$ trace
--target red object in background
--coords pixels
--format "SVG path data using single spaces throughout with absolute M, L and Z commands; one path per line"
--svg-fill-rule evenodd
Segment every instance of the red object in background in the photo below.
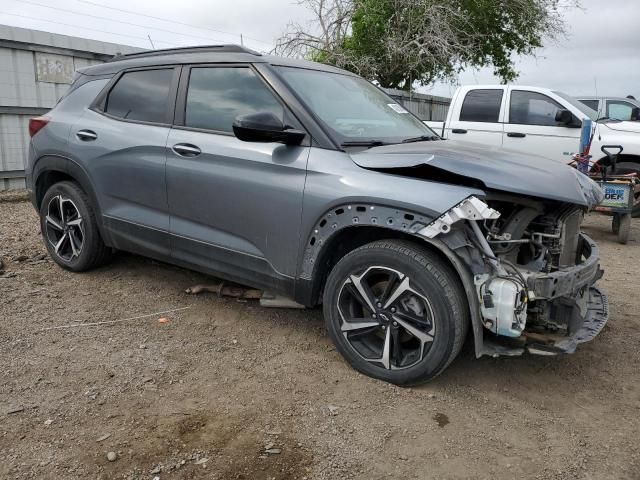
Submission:
M 39 117 L 35 117 L 30 119 L 28 128 L 30 137 L 32 137 L 40 130 L 50 122 L 50 118 L 46 116 L 41 116 Z

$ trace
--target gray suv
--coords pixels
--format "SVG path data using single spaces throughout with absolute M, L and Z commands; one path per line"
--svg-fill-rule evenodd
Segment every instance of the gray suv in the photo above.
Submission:
M 31 146 L 27 174 L 29 192 L 41 219 L 41 229 L 49 254 L 63 268 L 80 272 L 103 264 L 116 249 L 132 252 L 272 292 L 310 308 L 322 304 L 328 333 L 345 359 L 361 373 L 396 384 L 407 385 L 431 380 L 453 362 L 470 329 L 476 355 L 561 354 L 594 337 L 607 321 L 607 299 L 593 284 L 602 276 L 597 245 L 579 230 L 584 213 L 599 202 L 603 194 L 590 179 L 565 165 L 539 158 L 443 140 L 376 86 L 351 73 L 317 63 L 266 56 L 238 46 L 211 46 L 147 52 L 116 57 L 112 61 L 81 70 L 65 97 L 45 116 L 30 121 Z

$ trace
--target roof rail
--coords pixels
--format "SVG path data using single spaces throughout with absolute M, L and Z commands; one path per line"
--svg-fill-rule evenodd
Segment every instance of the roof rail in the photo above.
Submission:
M 122 55 L 123 54 L 117 54 L 109 60 L 109 62 L 133 58 L 138 58 L 185 53 L 215 52 L 238 53 L 245 53 L 260 56 L 262 54 L 258 52 L 240 45 L 232 44 L 225 44 L 221 45 L 213 45 L 191 46 L 165 49 L 151 50 L 141 52 Z

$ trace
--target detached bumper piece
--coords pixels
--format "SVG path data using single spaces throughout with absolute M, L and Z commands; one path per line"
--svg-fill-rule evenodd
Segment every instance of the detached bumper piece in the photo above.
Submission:
M 527 344 L 525 348 L 528 352 L 533 354 L 548 355 L 569 354 L 574 352 L 578 344 L 588 342 L 597 336 L 607 323 L 609 316 L 608 300 L 605 294 L 595 287 L 589 287 L 589 297 L 587 303 L 586 315 L 582 319 L 581 324 L 573 334 L 558 341 L 551 344 L 531 342 Z

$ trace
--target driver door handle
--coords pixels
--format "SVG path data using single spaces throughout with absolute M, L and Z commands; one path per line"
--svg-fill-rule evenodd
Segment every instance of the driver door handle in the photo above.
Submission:
M 186 143 L 179 143 L 172 147 L 173 152 L 179 156 L 184 157 L 193 157 L 198 156 L 201 152 L 200 148 L 194 145 Z
M 518 132 L 508 132 L 507 135 L 509 137 L 522 138 L 526 137 L 526 134 Z
M 92 141 L 97 139 L 97 135 L 94 131 L 86 129 L 82 129 L 84 130 L 79 130 L 76 134 L 77 138 L 82 141 Z

